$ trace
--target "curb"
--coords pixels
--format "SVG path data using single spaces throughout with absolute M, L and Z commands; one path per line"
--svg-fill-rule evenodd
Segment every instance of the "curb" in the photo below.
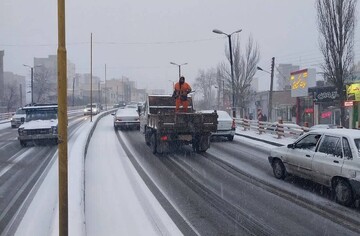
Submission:
M 258 141 L 266 143 L 272 145 L 279 147 L 283 146 L 285 145 L 274 142 L 270 141 L 257 138 L 250 136 L 237 133 L 235 133 L 235 135 L 247 138 Z

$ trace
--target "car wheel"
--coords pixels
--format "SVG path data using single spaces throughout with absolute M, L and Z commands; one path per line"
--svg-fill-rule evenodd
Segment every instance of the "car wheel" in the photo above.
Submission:
M 273 171 L 273 175 L 274 173 L 275 178 L 280 179 L 284 179 L 286 175 L 286 170 L 284 165 L 281 160 L 277 159 L 275 159 L 272 164 Z
M 235 136 L 229 135 L 231 136 L 227 136 L 228 141 L 233 141 L 234 137 Z
M 155 131 L 151 136 L 151 145 L 152 153 L 155 154 L 157 153 L 157 139 Z
M 351 186 L 348 181 L 347 181 L 343 179 L 338 179 L 334 188 L 335 192 L 335 198 L 338 203 L 345 206 L 349 206 L 352 205 L 353 201 L 353 192 Z
M 12 128 L 16 128 L 16 125 L 11 125 Z
M 27 145 L 26 141 L 20 141 L 20 145 L 23 147 L 26 147 Z

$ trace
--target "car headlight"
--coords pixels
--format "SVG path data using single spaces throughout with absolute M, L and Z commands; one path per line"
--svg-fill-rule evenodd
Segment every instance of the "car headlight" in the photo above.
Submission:
M 10 120 L 11 121 L 15 120 L 14 119 L 13 116 Z
M 84 111 L 85 112 L 88 110 L 85 108 Z
M 51 129 L 53 134 L 57 134 L 58 132 L 58 127 L 56 126 L 52 126 Z
M 19 128 L 18 131 L 18 133 L 20 136 L 25 134 L 24 128 Z
M 91 110 L 94 112 L 97 112 L 97 109 L 95 108 Z

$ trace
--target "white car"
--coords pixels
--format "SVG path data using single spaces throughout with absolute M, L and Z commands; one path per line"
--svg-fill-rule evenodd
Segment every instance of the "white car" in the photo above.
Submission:
M 218 121 L 217 127 L 217 131 L 214 133 L 212 133 L 212 136 L 221 136 L 225 137 L 230 141 L 232 141 L 234 137 L 235 133 L 235 130 L 236 126 L 235 121 L 226 111 L 218 110 L 217 111 L 216 110 L 218 117 L 217 121 Z M 215 111 L 213 110 L 205 110 L 201 111 L 198 112 L 202 113 L 212 113 Z
M 273 173 L 276 178 L 281 179 L 285 178 L 287 174 L 292 174 L 318 183 L 332 188 L 335 193 L 336 201 L 343 205 L 350 206 L 355 200 L 360 197 L 360 158 L 359 154 L 360 146 L 360 131 L 347 129 L 320 129 L 311 131 L 301 137 L 294 143 L 287 146 L 272 149 L 268 159 L 273 169 Z
M 20 126 L 23 122 L 24 124 L 24 119 L 26 118 L 26 114 L 25 110 L 21 109 L 23 108 L 18 108 L 20 109 L 17 109 L 14 115 L 12 116 L 11 121 L 11 126 L 12 128 L 16 128 Z
M 96 104 L 98 103 L 94 103 L 92 104 L 87 104 L 83 111 L 84 112 L 84 116 L 87 115 L 91 115 L 92 112 L 92 115 L 96 115 L 99 114 L 101 109 L 100 110 L 100 105 Z
M 130 108 L 121 108 L 117 110 L 117 112 L 112 114 L 114 117 L 114 129 L 116 130 L 126 128 L 130 128 L 139 130 L 140 128 L 140 122 L 139 115 L 136 109 Z

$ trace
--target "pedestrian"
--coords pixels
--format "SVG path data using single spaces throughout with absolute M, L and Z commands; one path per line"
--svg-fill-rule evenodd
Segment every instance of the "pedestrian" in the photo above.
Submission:
M 174 87 L 173 98 L 177 99 L 176 100 L 175 102 L 176 106 L 175 112 L 179 112 L 179 108 L 182 104 L 184 112 L 187 112 L 188 108 L 188 103 L 187 96 L 192 90 L 189 84 L 185 82 L 185 78 L 186 77 L 182 76 L 179 78 L 179 82 L 176 83 Z

